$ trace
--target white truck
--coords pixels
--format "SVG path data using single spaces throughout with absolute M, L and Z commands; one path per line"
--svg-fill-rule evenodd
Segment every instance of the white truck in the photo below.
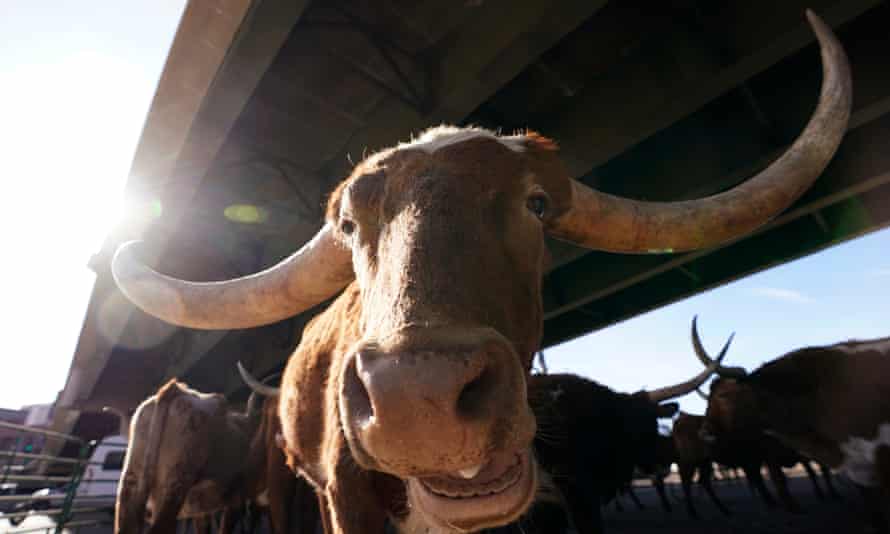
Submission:
M 127 436 L 116 435 L 103 438 L 93 449 L 88 463 L 84 468 L 83 476 L 74 491 L 73 507 L 79 509 L 87 508 L 92 509 L 113 511 L 117 490 L 127 446 Z M 31 499 L 16 505 L 14 512 L 32 511 L 45 514 L 47 510 L 57 510 L 63 505 L 66 495 L 70 492 L 71 482 L 61 486 L 37 490 L 31 494 Z M 11 524 L 17 525 L 26 517 L 22 515 L 8 518 Z

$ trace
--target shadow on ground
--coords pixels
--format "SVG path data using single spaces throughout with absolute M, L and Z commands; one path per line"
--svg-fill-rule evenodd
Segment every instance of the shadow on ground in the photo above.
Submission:
M 669 484 L 667 488 L 673 511 L 669 514 L 664 512 L 652 487 L 638 488 L 636 492 L 646 509 L 640 511 L 629 498 L 622 499 L 624 511 L 617 511 L 613 504 L 603 510 L 607 534 L 820 534 L 854 534 L 867 532 L 866 513 L 857 489 L 837 479 L 838 490 L 842 493 L 843 501 L 817 499 L 810 480 L 805 477 L 788 478 L 790 490 L 802 507 L 801 514 L 792 514 L 780 508 L 769 509 L 759 499 L 752 496 L 744 479 L 715 483 L 715 489 L 719 497 L 732 510 L 732 516 L 727 518 L 720 513 L 703 492 L 696 489 L 694 501 L 701 519 L 695 520 L 688 517 L 679 485 Z

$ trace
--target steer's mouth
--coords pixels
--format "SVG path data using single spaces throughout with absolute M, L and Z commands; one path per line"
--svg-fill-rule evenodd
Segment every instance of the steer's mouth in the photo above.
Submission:
M 413 478 L 408 481 L 408 493 L 411 506 L 434 524 L 447 529 L 461 531 L 473 531 L 502 525 L 516 520 L 528 507 L 534 499 L 537 488 L 536 463 L 527 449 L 522 452 L 499 453 L 493 456 L 486 465 L 462 470 L 458 474 Z

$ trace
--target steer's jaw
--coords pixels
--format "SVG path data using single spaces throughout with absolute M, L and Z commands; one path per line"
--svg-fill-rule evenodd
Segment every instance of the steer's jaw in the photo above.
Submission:
M 484 466 L 475 473 L 476 468 L 449 475 L 408 479 L 409 503 L 413 511 L 422 515 L 427 524 L 449 531 L 470 532 L 500 526 L 517 520 L 532 503 L 537 492 L 538 480 L 537 465 L 529 449 L 520 452 L 498 453 Z

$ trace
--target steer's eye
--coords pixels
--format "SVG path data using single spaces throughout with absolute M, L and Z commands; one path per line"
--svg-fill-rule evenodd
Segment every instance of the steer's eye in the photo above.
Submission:
M 541 193 L 537 193 L 530 196 L 527 200 L 526 205 L 528 209 L 540 219 L 544 217 L 547 209 L 547 198 L 545 194 Z
M 342 219 L 340 223 L 340 228 L 341 232 L 345 235 L 350 235 L 354 232 L 355 228 L 355 223 L 348 219 Z

